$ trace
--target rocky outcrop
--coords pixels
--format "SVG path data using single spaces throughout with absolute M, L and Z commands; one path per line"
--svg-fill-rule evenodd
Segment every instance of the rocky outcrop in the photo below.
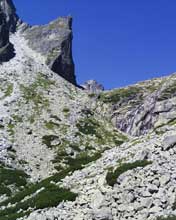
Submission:
M 74 72 L 74 64 L 72 56 L 72 18 L 70 17 L 61 17 L 54 21 L 53 21 L 47 25 L 30 27 L 26 29 L 23 33 L 24 36 L 27 40 L 30 48 L 42 55 L 44 58 L 46 63 L 52 71 L 58 74 L 73 84 L 76 84 L 76 78 Z
M 10 59 L 15 55 L 14 53 L 13 46 L 10 42 L 9 39 L 10 33 L 14 33 L 16 29 L 16 25 L 18 21 L 18 17 L 16 14 L 16 10 L 11 0 L 1 0 L 0 3 L 0 62 L 8 61 Z
M 74 64 L 72 56 L 72 17 L 61 17 L 47 25 L 30 27 L 28 24 L 22 23 L 16 14 L 16 10 L 12 0 L 1 0 L 0 3 L 0 62 L 4 62 L 10 60 L 15 55 L 13 47 L 9 40 L 10 34 L 15 32 L 17 28 L 17 24 L 20 24 L 21 32 L 23 32 L 23 36 L 28 40 L 29 47 L 42 55 L 45 60 L 45 62 L 53 72 L 57 73 L 71 83 L 76 85 L 76 79 L 74 71 Z
M 87 81 L 81 86 L 90 93 L 94 94 L 98 94 L 103 91 L 104 91 L 104 89 L 103 85 L 99 84 L 97 81 L 93 80 L 88 80 L 90 81 Z
M 176 83 L 175 74 L 171 75 L 172 76 L 161 78 L 155 79 L 139 83 L 135 85 L 109 91 L 106 91 L 100 94 L 100 100 L 104 102 L 108 107 L 111 111 L 110 116 L 115 126 L 122 131 L 127 133 L 133 136 L 137 136 L 144 135 L 154 130 L 155 131 L 166 129 L 168 125 L 176 123 L 176 118 L 175 114 L 176 108 Z

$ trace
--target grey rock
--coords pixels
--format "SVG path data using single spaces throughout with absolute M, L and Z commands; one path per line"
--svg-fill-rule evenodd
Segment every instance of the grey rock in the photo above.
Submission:
M 149 149 L 145 149 L 143 150 L 137 154 L 138 158 L 138 160 L 147 160 L 150 154 L 150 150 Z
M 170 180 L 171 178 L 169 174 L 164 174 L 166 175 L 162 175 L 159 180 L 161 185 L 162 185 L 162 186 L 167 184 Z
M 159 214 L 162 210 L 162 208 L 160 207 L 155 206 L 149 209 L 149 213 L 155 213 Z
M 104 201 L 104 197 L 100 191 L 99 190 L 95 190 L 94 197 L 93 195 L 92 201 L 92 205 L 90 205 L 94 208 L 92 209 L 99 209 L 103 203 Z
M 156 185 L 152 184 L 148 186 L 148 190 L 151 194 L 156 193 L 157 193 L 159 189 L 158 188 Z
M 118 211 L 123 212 L 127 209 L 126 205 L 124 204 L 120 204 L 118 207 Z
M 93 80 L 90 80 L 86 82 L 81 86 L 90 93 L 93 94 L 98 94 L 104 90 L 104 89 L 103 85 L 99 84 L 97 81 Z
M 142 82 L 137 84 L 133 86 L 129 86 L 125 88 L 110 91 L 108 94 L 113 95 L 112 103 L 110 100 L 111 107 L 112 111 L 111 115 L 113 123 L 115 124 L 117 128 L 129 134 L 134 136 L 138 136 L 146 134 L 153 129 L 168 129 L 167 125 L 176 119 L 175 114 L 176 109 L 176 105 L 175 92 L 173 92 L 175 87 L 175 80 L 164 81 L 156 79 L 154 80 L 148 81 L 144 83 Z M 151 90 L 147 88 L 148 86 L 151 87 Z M 158 85 L 156 87 L 156 81 Z M 117 99 L 115 94 L 117 93 Z
M 24 37 L 28 40 L 28 44 L 30 48 L 31 48 L 42 55 L 45 59 L 46 64 L 48 65 L 51 70 L 57 73 L 64 78 L 70 82 L 74 84 L 76 84 L 76 79 L 74 71 L 74 64 L 72 56 L 72 18 L 70 17 L 61 17 L 53 21 L 47 25 L 30 27 L 26 29 L 23 33 Z
M 153 199 L 151 198 L 142 198 L 140 201 L 142 206 L 146 208 L 150 208 L 153 202 Z
M 135 199 L 135 197 L 133 193 L 126 193 L 128 194 L 124 194 L 124 200 L 128 203 L 130 203 L 134 201 Z
M 110 208 L 101 208 L 101 209 L 94 211 L 94 215 L 93 219 L 96 220 L 112 220 L 113 219 L 112 214 Z
M 163 150 L 167 150 L 174 146 L 176 143 L 176 135 L 171 135 L 173 136 L 167 136 L 164 138 L 163 145 Z

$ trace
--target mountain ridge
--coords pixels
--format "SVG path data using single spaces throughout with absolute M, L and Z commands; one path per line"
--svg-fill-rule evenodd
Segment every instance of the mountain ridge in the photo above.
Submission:
M 45 59 L 46 64 L 50 67 L 51 70 L 57 73 L 67 80 L 75 85 L 77 84 L 75 75 L 74 64 L 72 56 L 72 17 L 61 17 L 52 22 L 47 25 L 39 26 L 35 26 L 33 27 L 23 23 L 16 13 L 16 10 L 12 0 L 1 0 L 0 5 L 1 17 L 0 32 L 0 62 L 8 61 L 15 56 L 13 45 L 10 41 L 10 34 L 15 32 L 19 26 L 24 28 L 20 31 L 22 31 L 25 37 L 27 38 L 29 46 L 34 50 L 41 54 Z
M 176 219 L 176 140 L 175 136 L 176 130 L 176 73 L 166 77 L 149 80 L 125 87 L 108 91 L 103 91 L 103 87 L 94 81 L 90 81 L 85 84 L 85 89 L 81 89 L 76 85 L 73 73 L 70 69 L 72 65 L 71 52 L 71 42 L 72 32 L 70 24 L 71 18 L 63 17 L 47 25 L 31 27 L 22 22 L 18 23 L 16 31 L 10 34 L 8 39 L 13 47 L 13 57 L 1 63 L 0 68 L 0 200 L 0 220 L 112 220 L 164 220 Z M 43 52 L 57 47 L 54 55 L 46 62 L 49 52 L 44 57 Z M 58 68 L 63 70 L 63 74 L 52 70 L 52 64 L 56 61 Z M 12 1 L 1 0 L 0 4 L 5 3 Z M 65 48 L 60 48 L 63 42 Z M 41 39 L 41 45 L 37 42 Z

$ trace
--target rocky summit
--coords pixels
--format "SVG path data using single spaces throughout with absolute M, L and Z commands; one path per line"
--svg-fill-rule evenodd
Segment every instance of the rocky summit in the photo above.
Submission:
M 20 20 L 11 0 L 0 0 L 0 138 L 0 220 L 138 220 L 176 220 L 176 74 L 161 78 L 153 79 L 122 88 L 106 91 L 102 86 L 92 79 L 82 86 L 77 86 L 74 70 L 74 63 L 72 57 L 72 17 L 61 17 L 46 25 L 32 27 Z

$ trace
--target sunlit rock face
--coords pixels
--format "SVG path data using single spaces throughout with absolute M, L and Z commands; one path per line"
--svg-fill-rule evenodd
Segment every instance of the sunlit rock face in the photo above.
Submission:
M 96 80 L 89 80 L 85 82 L 82 86 L 82 87 L 90 93 L 97 94 L 98 94 L 103 91 L 104 91 L 104 89 L 103 85 L 99 84 Z

